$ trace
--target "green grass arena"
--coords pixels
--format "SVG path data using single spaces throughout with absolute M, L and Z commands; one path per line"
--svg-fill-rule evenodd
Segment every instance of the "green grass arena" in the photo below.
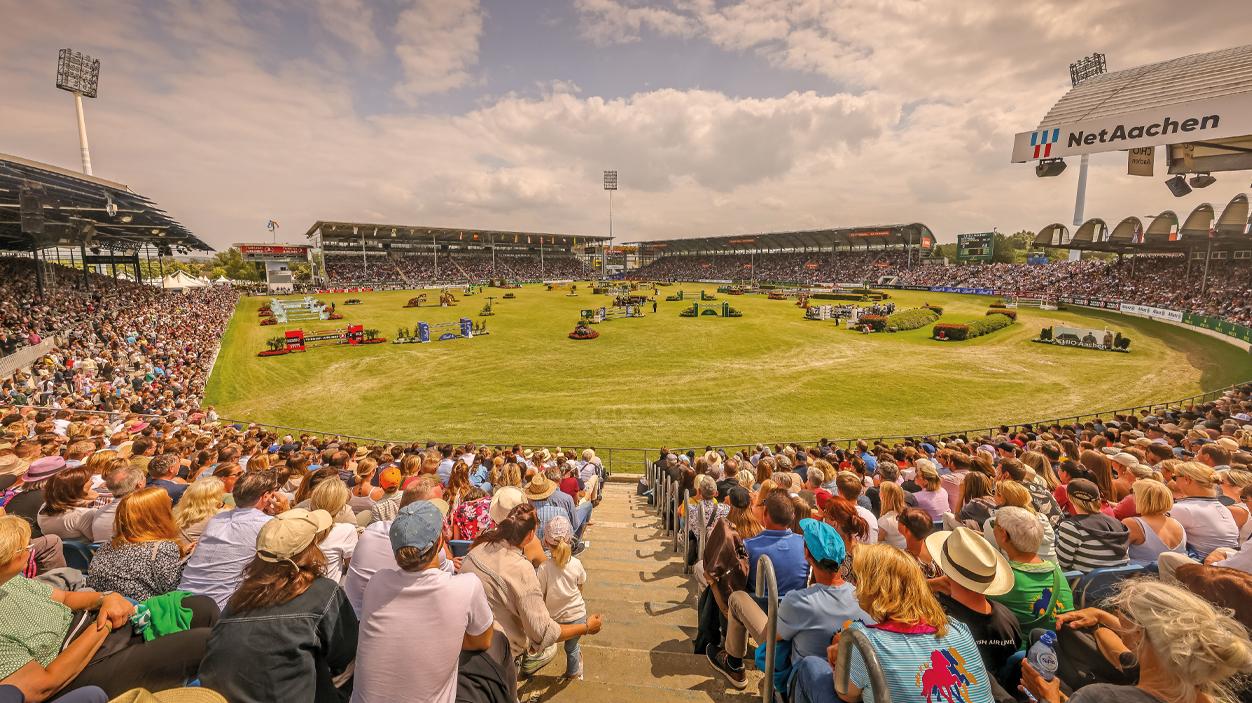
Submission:
M 581 309 L 611 304 L 610 296 L 592 294 L 587 284 L 579 284 L 577 297 L 536 284 L 514 291 L 516 300 L 503 300 L 504 289 L 488 288 L 453 307 L 402 308 L 415 291 L 323 295 L 318 298 L 335 303 L 345 319 L 259 327 L 256 311 L 269 297 L 243 297 L 226 332 L 205 398 L 226 418 L 392 440 L 475 441 L 598 447 L 658 447 L 928 433 L 1044 419 L 1173 399 L 1252 378 L 1252 356 L 1239 348 L 1202 334 L 1160 322 L 1080 308 L 1056 311 L 1021 308 L 1017 325 L 967 342 L 940 342 L 929 339 L 930 326 L 906 332 L 863 335 L 829 322 L 808 321 L 793 300 L 769 300 L 762 295 L 716 296 L 744 312 L 743 318 L 679 317 L 688 302 L 663 302 L 679 288 L 691 295 L 717 286 L 688 284 L 660 288 L 658 314 L 597 324 L 598 340 L 568 340 Z M 266 340 L 298 326 L 307 334 L 357 323 L 379 330 L 389 343 L 359 347 L 336 345 L 312 347 L 305 353 L 260 359 Z M 1055 323 L 1114 329 L 1132 338 L 1129 355 L 1032 343 L 1041 328 Z M 897 310 L 929 303 L 945 307 L 942 321 L 959 322 L 984 316 L 991 297 L 892 290 Z M 489 336 L 409 345 L 390 344 L 399 327 L 454 321 L 463 316 L 488 322 Z M 494 317 L 477 316 L 489 296 L 494 296 Z M 341 304 L 355 296 L 361 305 Z

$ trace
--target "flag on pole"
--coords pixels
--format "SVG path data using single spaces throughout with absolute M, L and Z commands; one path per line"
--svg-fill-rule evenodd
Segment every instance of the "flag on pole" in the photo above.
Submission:
M 269 219 L 266 226 L 267 230 L 271 232 L 275 232 L 281 225 L 274 219 Z

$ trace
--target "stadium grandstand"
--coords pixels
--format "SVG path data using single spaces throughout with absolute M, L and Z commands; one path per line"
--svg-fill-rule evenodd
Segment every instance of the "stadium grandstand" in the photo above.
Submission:
M 483 284 L 491 280 L 526 282 L 599 278 L 602 274 L 607 237 L 584 235 L 364 223 L 316 221 L 305 235 L 319 252 L 322 265 L 315 275 L 320 282 L 337 286 L 399 287 L 408 288 L 435 285 Z
M 818 325 L 788 302 L 750 301 L 813 331 L 784 336 L 765 326 L 743 335 L 731 315 L 674 314 L 604 323 L 605 338 L 653 323 L 680 324 L 696 363 L 678 370 L 710 385 L 673 388 L 649 378 L 626 378 L 607 413 L 656 397 L 762 420 L 763 367 L 821 355 L 820 336 L 884 366 L 897 341 L 906 356 L 958 357 L 960 368 L 864 387 L 835 367 L 805 367 L 784 387 L 787 423 L 801 422 L 807 392 L 827 383 L 854 403 L 885 395 L 904 431 L 784 441 L 756 430 L 739 443 L 613 448 L 553 441 L 527 444 L 496 436 L 489 410 L 506 395 L 536 395 L 528 423 L 563 405 L 592 417 L 604 377 L 569 374 L 545 397 L 524 371 L 504 384 L 485 380 L 492 364 L 465 346 L 361 348 L 417 377 L 409 405 L 451 397 L 461 437 L 433 437 L 438 428 L 409 424 L 395 436 L 347 436 L 343 407 L 315 403 L 283 385 L 322 372 L 315 354 L 259 361 L 252 349 L 234 361 L 295 363 L 243 388 L 247 413 L 283 405 L 312 406 L 321 430 L 221 415 L 205 394 L 219 351 L 262 326 L 271 304 L 226 285 L 174 291 L 142 282 L 143 257 L 211 249 L 152 202 L 121 184 L 0 155 L 0 701 L 16 703 L 363 701 L 849 702 L 854 701 L 1221 703 L 1252 700 L 1252 382 L 1109 409 L 1078 380 L 1038 384 L 1034 367 L 1007 364 L 1026 347 L 1047 348 L 1050 366 L 1104 372 L 1132 356 L 1015 342 L 1005 347 Z M 907 289 L 942 292 L 979 308 L 971 327 L 1025 298 L 1128 312 L 1252 343 L 1252 237 L 1246 196 L 1221 207 L 1087 221 L 1041 228 L 1035 247 L 1085 253 L 1074 260 L 950 265 L 934 255 L 935 235 L 921 223 L 639 242 L 633 277 L 649 282 L 698 281 L 785 285 L 872 284 L 902 297 Z M 575 284 L 607 274 L 607 237 L 318 221 L 309 230 L 319 284 L 389 288 L 496 282 L 521 310 L 526 294 L 572 315 L 586 303 L 660 293 L 654 285 L 577 294 Z M 908 408 L 908 390 L 960 407 L 982 403 L 974 376 L 993 373 L 1006 390 L 991 422 L 938 430 Z M 573 341 L 517 314 L 498 349 L 526 364 L 539 345 L 593 356 L 610 339 Z M 718 367 L 718 330 L 746 346 L 785 336 L 789 350 Z M 359 358 L 326 363 L 337 398 L 381 396 L 376 378 L 349 385 Z M 1061 416 L 1025 418 L 1033 402 L 1054 393 L 1084 404 Z M 1175 360 L 1199 348 L 1183 331 L 1139 320 L 1181 351 Z M 673 362 L 679 354 L 641 334 L 629 353 Z M 1142 380 L 1148 391 L 1176 369 L 1164 364 Z M 1243 352 L 1222 357 L 1236 372 L 1249 367 Z M 370 296 L 324 297 L 368 309 Z M 570 281 L 520 290 L 514 281 Z M 369 293 L 398 304 L 409 294 Z M 979 369 L 1000 354 L 1006 369 Z
M 637 243 L 641 267 L 629 273 L 632 278 L 666 280 L 763 281 L 799 283 L 876 281 L 882 276 L 893 276 L 899 270 L 908 270 L 930 255 L 935 245 L 935 236 L 925 224 L 913 223 L 901 225 L 885 225 L 645 241 Z

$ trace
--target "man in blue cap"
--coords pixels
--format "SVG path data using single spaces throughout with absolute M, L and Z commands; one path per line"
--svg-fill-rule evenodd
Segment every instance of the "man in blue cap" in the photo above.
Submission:
M 872 624 L 872 618 L 861 610 L 855 596 L 855 588 L 844 580 L 838 570 L 847 556 L 845 543 L 834 528 L 819 520 L 804 518 L 799 523 L 803 533 L 805 559 L 812 570 L 814 585 L 790 591 L 781 600 L 778 607 L 777 638 L 791 643 L 791 663 L 793 667 L 809 657 L 825 663 L 825 654 L 833 636 L 853 620 Z M 731 596 L 725 650 L 714 653 L 706 652 L 713 667 L 725 676 L 735 688 L 741 689 L 747 684 L 741 660 L 746 654 L 745 629 L 759 642 L 764 635 L 767 616 L 746 592 L 736 592 Z M 829 664 L 825 669 L 825 687 L 833 692 Z M 809 672 L 819 681 L 822 672 Z
M 360 614 L 360 630 L 352 701 L 413 700 L 453 703 L 457 690 L 458 664 L 462 652 L 486 651 L 492 646 L 494 617 L 480 580 L 474 574 L 452 574 L 439 568 L 444 547 L 443 531 L 444 515 L 434 503 L 420 499 L 400 509 L 388 532 L 399 569 L 383 569 L 374 574 L 367 585 Z M 413 657 L 414 648 L 421 648 L 422 656 L 418 664 Z

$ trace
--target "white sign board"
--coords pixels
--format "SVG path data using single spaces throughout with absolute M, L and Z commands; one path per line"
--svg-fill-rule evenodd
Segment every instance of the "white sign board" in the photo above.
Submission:
M 1252 91 L 1127 113 L 1114 117 L 1041 127 L 1037 130 L 1016 134 L 1011 161 L 1017 163 L 1047 158 L 1054 158 L 1179 143 L 1227 138 L 1252 134 Z
M 1173 321 L 1174 322 L 1182 322 L 1183 318 L 1183 312 L 1161 308 L 1127 303 L 1120 303 L 1120 311 L 1124 313 L 1156 319 Z

